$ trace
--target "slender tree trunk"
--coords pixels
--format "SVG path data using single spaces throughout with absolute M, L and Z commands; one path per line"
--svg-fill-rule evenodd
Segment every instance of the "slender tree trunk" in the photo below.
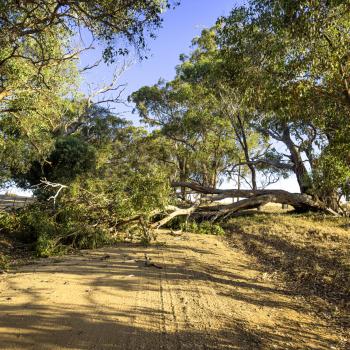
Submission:
M 299 151 L 293 142 L 291 138 L 290 131 L 287 125 L 283 131 L 282 140 L 288 149 L 291 155 L 291 159 L 293 164 L 293 169 L 297 179 L 300 189 L 301 193 L 310 194 L 311 190 L 311 180 L 307 170 L 302 159 L 301 155 Z
M 238 170 L 238 179 L 237 188 L 239 192 L 241 188 L 241 165 L 239 165 Z M 237 203 L 240 199 L 239 196 L 238 198 L 237 196 Z M 240 158 L 239 161 L 240 163 Z
M 187 168 L 186 159 L 180 158 L 178 158 L 179 173 L 179 177 L 181 182 L 185 182 L 188 180 L 187 177 Z M 181 198 L 184 202 L 186 199 L 186 187 L 181 187 L 180 190 L 181 194 Z
M 238 125 L 235 125 L 232 121 L 234 128 L 235 132 L 239 142 L 243 150 L 244 154 L 245 160 L 249 169 L 251 173 L 251 183 L 253 191 L 257 190 L 257 177 L 256 172 L 255 165 L 251 163 L 251 161 L 249 153 L 249 146 L 247 140 L 246 133 L 246 129 L 244 123 L 244 122 L 240 116 L 238 114 L 237 118 L 238 122 Z
M 210 186 L 215 188 L 217 184 L 217 172 L 215 168 L 213 171 L 213 173 L 210 180 Z

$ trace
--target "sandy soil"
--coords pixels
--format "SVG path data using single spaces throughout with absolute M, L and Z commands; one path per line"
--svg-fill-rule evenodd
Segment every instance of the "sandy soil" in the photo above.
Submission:
M 224 239 L 213 236 L 189 235 L 178 237 L 162 234 L 159 239 L 166 243 L 146 248 L 128 245 L 92 251 L 85 251 L 78 255 L 44 260 L 4 275 L 0 275 L 0 349 L 126 349 L 245 349 L 249 350 L 260 349 L 314 349 L 323 350 L 338 349 L 339 337 L 331 327 L 313 315 L 308 306 L 291 293 L 272 276 L 261 270 L 255 260 L 236 248 L 228 246 Z M 145 252 L 161 268 L 145 265 Z

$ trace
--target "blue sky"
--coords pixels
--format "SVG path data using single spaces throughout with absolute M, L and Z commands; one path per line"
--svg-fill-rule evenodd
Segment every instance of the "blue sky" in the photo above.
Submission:
M 228 15 L 231 9 L 238 5 L 242 5 L 244 1 L 232 0 L 182 0 L 181 5 L 173 10 L 168 10 L 164 15 L 164 19 L 163 26 L 157 32 L 157 38 L 148 40 L 149 52 L 149 58 L 141 62 L 137 61 L 123 75 L 120 82 L 127 84 L 124 95 L 124 99 L 133 92 L 145 85 L 154 85 L 160 77 L 170 81 L 175 76 L 175 68 L 179 61 L 179 54 L 190 52 L 191 41 L 195 37 L 200 35 L 201 31 L 205 28 L 211 27 L 219 16 Z M 87 83 L 101 83 L 110 79 L 114 71 L 113 67 L 109 67 L 102 65 L 87 74 L 86 81 L 83 85 L 83 90 L 86 91 L 87 87 Z M 82 56 L 81 65 L 84 66 L 95 61 L 101 52 L 100 49 L 96 49 L 96 53 L 90 52 Z M 132 120 L 137 123 L 139 117 L 131 114 L 131 109 L 124 106 L 118 106 L 117 110 L 126 112 L 125 117 Z

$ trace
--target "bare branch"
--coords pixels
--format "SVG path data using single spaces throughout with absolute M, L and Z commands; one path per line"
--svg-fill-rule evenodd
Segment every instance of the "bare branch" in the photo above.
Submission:
M 40 180 L 40 184 L 36 186 L 38 187 L 41 186 L 45 189 L 48 188 L 52 188 L 57 189 L 56 194 L 48 198 L 48 201 L 53 200 L 54 207 L 55 207 L 58 196 L 63 189 L 68 188 L 68 186 L 58 183 L 54 183 L 49 181 L 45 178 Z
M 88 65 L 79 70 L 80 73 L 83 73 L 87 71 L 95 68 L 99 66 L 102 61 L 102 59 L 100 59 L 94 63 L 90 65 Z
M 182 209 L 177 207 L 171 206 L 169 206 L 165 209 L 171 210 L 175 210 L 170 214 L 168 215 L 164 218 L 152 224 L 151 227 L 155 229 L 158 229 L 163 226 L 174 218 L 178 216 L 188 216 L 195 212 L 198 207 L 199 207 L 200 203 L 198 203 L 193 206 L 189 208 Z
M 93 104 L 98 104 L 110 102 L 122 102 L 120 99 L 121 94 L 123 93 L 126 87 L 126 84 L 117 84 L 119 80 L 122 75 L 131 65 L 133 61 L 124 61 L 121 66 L 116 66 L 115 70 L 113 74 L 111 82 L 99 87 L 95 90 L 90 93 L 87 99 L 88 106 L 91 106 Z M 104 98 L 104 95 L 107 93 L 115 92 L 118 91 L 117 96 Z M 92 101 L 98 96 L 102 96 L 102 98 L 98 101 Z

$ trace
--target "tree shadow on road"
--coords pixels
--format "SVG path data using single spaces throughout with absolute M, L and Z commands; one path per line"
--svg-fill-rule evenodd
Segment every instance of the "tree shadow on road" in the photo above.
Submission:
M 165 308 L 152 297 L 161 298 L 161 288 L 167 288 L 170 298 L 179 298 L 179 310 L 185 306 L 180 299 L 188 294 L 199 299 L 204 298 L 208 302 L 213 297 L 234 301 L 257 312 L 260 308 L 288 310 L 294 313 L 305 312 L 302 305 L 294 303 L 286 290 L 259 281 L 256 276 L 264 271 L 243 261 L 238 262 L 234 267 L 226 268 L 218 263 L 211 263 L 207 259 L 214 247 L 199 248 L 189 256 L 186 244 L 178 243 L 165 246 L 144 248 L 129 246 L 105 249 L 73 256 L 45 260 L 39 264 L 29 265 L 7 277 L 8 289 L 0 292 L 0 327 L 1 349 L 127 349 L 133 350 L 142 349 L 223 349 L 262 350 L 269 349 L 302 350 L 308 349 L 328 350 L 337 345 L 327 334 L 326 328 L 323 335 L 318 332 L 323 326 L 319 324 L 296 322 L 295 318 L 280 320 L 274 327 L 271 323 L 257 325 L 239 317 L 238 313 L 222 315 L 222 322 L 212 326 L 210 321 L 187 323 L 169 307 Z M 80 284 L 81 302 L 69 305 L 69 292 L 63 301 L 47 300 L 49 293 L 64 293 L 66 286 L 71 293 L 77 280 Z M 151 256 L 163 269 L 147 267 L 144 263 L 144 254 Z M 124 306 L 121 295 L 140 298 L 139 304 Z M 192 307 L 203 308 L 205 304 L 189 298 Z M 209 317 L 214 307 L 207 310 L 195 310 L 199 314 L 203 311 L 204 318 Z M 31 275 L 39 279 L 35 288 L 31 286 Z M 21 277 L 27 275 L 28 280 L 26 289 L 21 283 Z M 245 269 L 251 269 L 251 275 L 244 274 Z M 161 258 L 168 253 L 167 259 Z M 16 302 L 17 296 L 22 298 Z M 102 296 L 104 301 L 97 299 Z

